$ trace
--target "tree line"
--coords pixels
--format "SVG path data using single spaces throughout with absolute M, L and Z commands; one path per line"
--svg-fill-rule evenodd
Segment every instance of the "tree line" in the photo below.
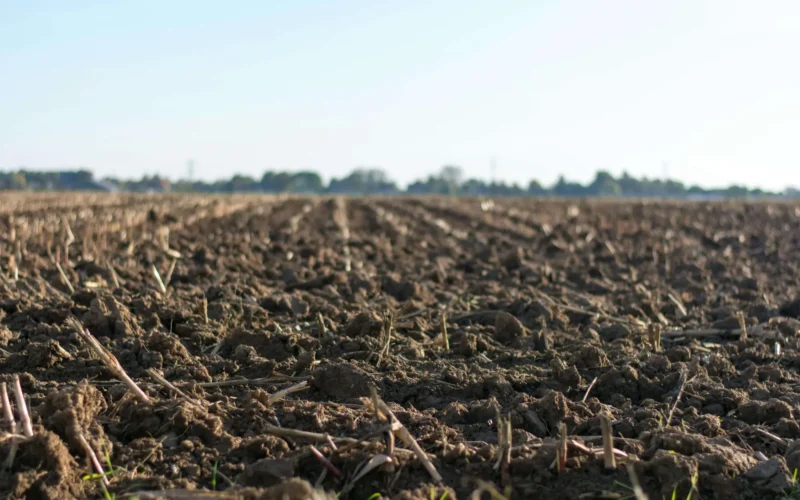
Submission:
M 526 185 L 466 178 L 460 166 L 448 165 L 424 179 L 417 180 L 403 189 L 381 168 L 357 168 L 344 177 L 331 179 L 326 185 L 319 173 L 312 171 L 287 172 L 283 171 L 267 171 L 259 178 L 237 174 L 228 179 L 211 182 L 183 180 L 171 182 L 157 175 L 143 177 L 137 180 L 123 180 L 112 178 L 96 179 L 93 173 L 87 169 L 49 172 L 19 170 L 11 172 L 0 172 L 0 190 L 24 190 L 35 191 L 58 190 L 93 190 L 98 191 L 236 193 L 361 194 L 430 194 L 476 196 L 545 196 L 568 197 L 657 197 L 680 198 L 745 198 L 800 197 L 800 191 L 791 187 L 777 193 L 737 185 L 710 189 L 697 186 L 688 186 L 677 180 L 637 178 L 625 173 L 617 177 L 606 171 L 598 171 L 591 183 L 583 184 L 568 180 L 562 175 L 552 186 L 544 186 L 534 179 Z

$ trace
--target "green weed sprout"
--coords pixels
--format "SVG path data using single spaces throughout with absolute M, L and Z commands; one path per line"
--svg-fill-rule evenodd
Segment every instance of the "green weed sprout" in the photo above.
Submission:
M 429 496 L 430 500 L 436 500 L 435 495 L 435 488 L 431 487 L 429 491 Z M 449 491 L 445 490 L 439 498 L 438 500 L 446 500 L 448 496 Z
M 215 461 L 213 467 L 213 471 L 212 478 L 211 482 L 213 491 L 216 491 L 217 479 L 217 477 L 218 461 Z

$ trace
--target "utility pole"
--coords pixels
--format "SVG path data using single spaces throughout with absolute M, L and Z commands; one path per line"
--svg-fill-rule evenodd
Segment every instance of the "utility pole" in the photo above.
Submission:
M 188 179 L 191 183 L 194 179 L 194 177 L 195 163 L 193 159 L 189 159 L 187 162 L 187 167 Z
M 490 180 L 491 184 L 494 184 L 496 180 L 496 169 L 497 165 L 496 158 L 495 156 L 492 156 L 490 160 Z

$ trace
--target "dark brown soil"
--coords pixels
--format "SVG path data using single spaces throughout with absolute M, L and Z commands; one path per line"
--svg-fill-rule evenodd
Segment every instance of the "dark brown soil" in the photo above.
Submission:
M 800 339 L 800 206 L 791 204 L 595 202 L 470 199 L 4 195 L 0 210 L 0 379 L 10 385 L 18 374 L 30 407 L 34 438 L 12 438 L 8 422 L 1 425 L 0 462 L 16 447 L 11 465 L 0 470 L 0 497 L 16 499 L 104 498 L 104 493 L 80 438 L 84 438 L 108 471 L 108 495 L 173 498 L 377 498 L 464 498 L 489 485 L 510 498 L 632 498 L 632 475 L 651 499 L 800 498 L 794 475 L 800 466 Z M 400 438 L 391 448 L 385 424 L 373 411 L 372 387 L 420 445 L 444 480 L 439 485 Z M 76 317 L 115 357 L 151 400 L 143 404 L 112 374 L 68 321 Z M 605 471 L 600 441 L 602 417 L 610 417 L 618 455 L 616 469 Z M 511 423 L 511 460 L 506 464 L 498 429 L 505 420 Z M 558 471 L 559 427 L 563 424 L 569 437 L 565 469 Z M 358 478 L 364 464 L 382 454 L 392 458 Z M 180 390 L 183 396 L 155 382 L 151 368 Z M 304 382 L 307 386 L 276 400 L 275 393 Z M 167 284 L 164 294 L 153 274 L 153 265 Z M 740 311 L 750 333 L 740 338 Z M 311 450 L 312 444 L 329 461 L 330 469 Z M 181 254 L 175 265 L 165 246 Z M 73 290 L 66 284 L 54 262 L 59 262 Z

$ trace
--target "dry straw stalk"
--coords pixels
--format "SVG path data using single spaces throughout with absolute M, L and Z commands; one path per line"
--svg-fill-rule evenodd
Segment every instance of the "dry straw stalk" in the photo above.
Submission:
M 138 400 L 143 403 L 150 403 L 150 399 L 134 381 L 130 378 L 114 355 L 99 343 L 99 342 L 76 318 L 68 318 L 67 323 L 78 332 L 81 337 L 87 342 L 110 372 L 125 383 L 133 393 Z

